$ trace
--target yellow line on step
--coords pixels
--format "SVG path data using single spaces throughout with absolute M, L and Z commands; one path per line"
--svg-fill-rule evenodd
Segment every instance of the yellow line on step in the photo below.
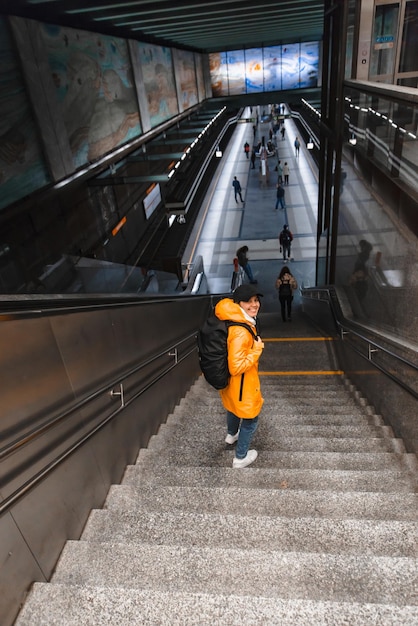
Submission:
M 337 339 L 333 337 L 281 337 L 279 338 L 262 338 L 263 342 L 280 342 L 301 341 L 333 341 Z
M 345 371 L 341 370 L 321 370 L 317 371 L 259 371 L 259 376 L 303 376 L 326 375 L 343 375 Z

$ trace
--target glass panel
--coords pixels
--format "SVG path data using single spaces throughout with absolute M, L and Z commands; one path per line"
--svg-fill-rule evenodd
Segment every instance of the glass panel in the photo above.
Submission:
M 396 40 L 398 17 L 398 4 L 392 4 L 390 5 L 381 5 L 376 7 L 370 66 L 370 77 L 389 74 L 392 75 L 394 71 L 394 64 L 396 49 Z
M 418 69 L 417 43 L 418 39 L 418 2 L 416 1 L 406 2 L 401 54 L 399 72 L 404 72 L 417 71 Z
M 417 335 L 415 294 L 418 284 L 414 205 L 412 198 L 408 206 L 408 194 L 399 195 L 396 189 L 409 187 L 411 199 L 418 188 L 418 104 L 389 98 L 348 88 L 345 93 L 345 126 L 346 147 L 342 167 L 346 175 L 341 191 L 339 209 L 339 226 L 336 263 L 336 285 L 345 291 L 353 317 L 389 331 L 395 335 L 416 342 Z M 350 147 L 349 142 L 353 137 L 357 142 Z
M 418 76 L 414 76 L 416 77 L 413 77 L 398 79 L 397 84 L 404 87 L 411 88 L 418 88 Z

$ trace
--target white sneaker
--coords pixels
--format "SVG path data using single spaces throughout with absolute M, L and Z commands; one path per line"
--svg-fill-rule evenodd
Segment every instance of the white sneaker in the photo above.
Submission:
M 239 459 L 235 458 L 234 457 L 232 467 L 237 469 L 240 468 L 244 468 L 246 467 L 255 461 L 259 453 L 255 450 L 249 450 L 246 455 L 243 459 Z
M 228 443 L 226 444 L 231 445 L 235 443 L 238 439 L 239 435 L 239 430 L 235 435 L 227 434 L 227 435 L 225 439 L 225 443 Z

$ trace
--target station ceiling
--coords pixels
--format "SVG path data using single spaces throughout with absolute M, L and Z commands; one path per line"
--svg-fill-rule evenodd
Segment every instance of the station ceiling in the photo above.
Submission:
M 73 27 L 115 36 L 206 53 L 304 41 L 318 41 L 322 39 L 323 29 L 324 0 L 151 0 L 0 0 L 1 15 L 14 15 L 31 18 L 45 22 Z

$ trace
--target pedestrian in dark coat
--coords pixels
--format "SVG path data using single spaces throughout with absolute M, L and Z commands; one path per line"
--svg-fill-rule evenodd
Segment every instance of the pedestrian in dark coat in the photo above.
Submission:
M 285 191 L 281 183 L 278 183 L 276 187 L 277 191 L 276 192 L 276 204 L 275 209 L 277 210 L 280 203 L 280 205 L 282 210 L 286 209 L 285 208 Z
M 238 204 L 238 200 L 237 198 L 239 195 L 241 202 L 244 202 L 241 192 L 242 190 L 240 183 L 235 175 L 233 180 L 232 185 L 234 189 L 234 194 L 235 200 Z
M 286 311 L 288 321 L 291 321 L 291 310 L 293 298 L 293 293 L 297 288 L 297 281 L 287 266 L 284 266 L 280 272 L 276 280 L 276 288 L 278 291 L 278 295 L 281 307 L 281 315 L 284 323 L 286 320 Z

